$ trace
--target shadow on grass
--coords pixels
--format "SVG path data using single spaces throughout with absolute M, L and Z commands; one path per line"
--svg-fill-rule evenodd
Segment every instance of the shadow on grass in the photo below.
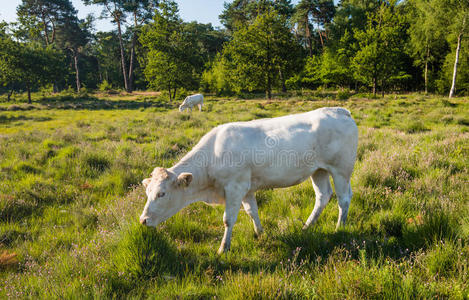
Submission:
M 379 233 L 372 234 L 341 230 L 332 233 L 328 232 L 323 232 L 313 229 L 303 230 L 299 228 L 295 228 L 292 232 L 281 234 L 278 238 L 284 246 L 283 250 L 285 255 L 288 256 L 299 250 L 299 258 L 312 261 L 319 261 L 326 262 L 328 257 L 339 250 L 345 250 L 350 259 L 360 259 L 360 252 L 365 251 L 367 257 L 374 259 L 387 258 L 397 260 L 408 258 L 414 253 L 431 247 L 436 241 L 451 240 L 455 240 L 460 236 L 459 232 L 459 228 L 447 214 L 440 212 L 426 216 L 422 224 L 404 229 L 395 235 Z
M 46 109 L 80 110 L 97 110 L 130 109 L 139 109 L 152 107 L 154 108 L 171 109 L 176 107 L 175 104 L 171 104 L 166 102 L 156 101 L 121 100 L 106 100 L 91 96 L 82 97 L 62 96 L 57 96 L 55 97 L 46 97 L 39 100 L 33 101 L 33 104 L 40 104 Z
M 29 117 L 20 115 L 18 116 L 10 116 L 0 115 L 0 124 L 6 124 L 15 122 L 20 121 L 30 121 L 41 122 L 48 121 L 52 120 L 52 118 L 46 117 Z
M 157 229 L 145 227 L 135 222 L 124 231 L 114 253 L 111 275 L 110 290 L 122 294 L 132 293 L 136 284 L 150 280 L 164 285 L 169 280 L 178 280 L 192 276 L 203 278 L 214 283 L 227 272 L 248 274 L 261 272 L 272 273 L 290 268 L 296 268 L 327 264 L 330 258 L 335 258 L 339 253 L 348 260 L 374 259 L 382 261 L 387 259 L 398 260 L 409 259 L 417 252 L 430 248 L 436 240 L 451 240 L 457 237 L 457 230 L 447 214 L 437 214 L 436 217 L 429 216 L 421 225 L 405 229 L 396 236 L 391 236 L 380 232 L 374 233 L 363 233 L 356 231 L 341 230 L 336 232 L 324 232 L 314 228 L 304 231 L 297 226 L 289 232 L 283 233 L 273 232 L 259 240 L 256 247 L 261 247 L 265 255 L 246 255 L 246 249 L 239 248 L 220 256 L 216 254 L 210 246 L 205 246 L 195 251 L 191 246 L 179 245 L 178 239 L 165 229 Z M 118 274 L 129 274 L 130 278 L 124 277 Z

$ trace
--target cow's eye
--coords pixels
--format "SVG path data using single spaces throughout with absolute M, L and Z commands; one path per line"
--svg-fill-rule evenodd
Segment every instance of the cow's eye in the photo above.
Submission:
M 163 192 L 159 192 L 157 195 L 158 198 L 164 197 L 165 195 L 165 193 Z

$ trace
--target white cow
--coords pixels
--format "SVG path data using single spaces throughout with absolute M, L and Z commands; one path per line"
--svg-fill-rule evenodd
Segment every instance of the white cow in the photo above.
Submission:
M 345 224 L 352 195 L 350 180 L 356 157 L 358 137 L 357 127 L 348 110 L 334 107 L 319 109 L 305 113 L 285 116 L 277 118 L 231 123 L 218 126 L 205 135 L 194 148 L 175 165 L 169 169 L 155 168 L 150 177 L 141 181 L 146 189 L 147 201 L 139 220 L 142 224 L 154 227 L 166 220 L 191 203 L 203 201 L 209 204 L 225 204 L 225 212 L 223 218 L 225 230 L 218 254 L 229 250 L 232 232 L 241 204 L 252 219 L 256 235 L 263 231 L 259 218 L 255 192 L 260 189 L 287 187 L 296 185 L 311 177 L 316 197 L 314 209 L 304 225 L 304 229 L 315 223 L 332 195 L 332 190 L 329 175 L 333 178 L 339 206 L 338 227 Z
M 192 109 L 196 104 L 198 107 L 200 112 L 202 110 L 203 102 L 204 98 L 202 94 L 196 94 L 194 95 L 193 95 L 186 97 L 182 104 L 179 107 L 179 111 L 182 112 L 186 109 L 189 108 L 192 113 Z

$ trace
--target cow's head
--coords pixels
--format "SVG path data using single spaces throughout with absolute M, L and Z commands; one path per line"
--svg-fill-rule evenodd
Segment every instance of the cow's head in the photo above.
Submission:
M 179 107 L 179 111 L 182 112 L 186 109 L 185 108 L 184 104 L 181 104 Z
M 178 175 L 163 168 L 155 168 L 150 177 L 143 180 L 142 183 L 146 189 L 147 201 L 143 211 L 140 217 L 140 223 L 147 226 L 155 227 L 175 214 L 180 210 L 187 205 L 184 189 L 189 186 L 192 180 L 192 173 L 182 173 Z

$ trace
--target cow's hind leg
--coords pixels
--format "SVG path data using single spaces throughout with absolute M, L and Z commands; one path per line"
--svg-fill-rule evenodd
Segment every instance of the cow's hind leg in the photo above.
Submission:
M 352 193 L 350 180 L 350 176 L 344 176 L 340 174 L 333 174 L 333 177 L 336 194 L 338 199 L 339 210 L 338 223 L 337 221 L 336 231 L 341 226 L 345 225 L 352 196 Z
M 257 236 L 259 236 L 263 231 L 258 213 L 258 208 L 254 193 L 247 193 L 249 194 L 244 198 L 242 203 L 245 211 L 251 218 L 253 222 L 256 235 Z
M 202 104 L 198 104 L 199 112 L 203 111 L 202 110 Z
M 315 205 L 313 210 L 303 227 L 303 229 L 307 229 L 310 225 L 314 224 L 317 220 L 330 199 L 332 194 L 332 189 L 331 184 L 329 178 L 329 173 L 323 169 L 319 169 L 311 176 L 312 182 L 316 197 L 315 201 Z

